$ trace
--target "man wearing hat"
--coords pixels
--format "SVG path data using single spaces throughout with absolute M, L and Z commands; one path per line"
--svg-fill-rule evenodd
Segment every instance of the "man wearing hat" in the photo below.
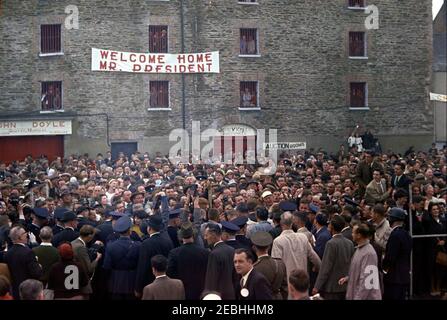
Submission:
M 384 171 L 382 165 L 378 162 L 374 161 L 374 152 L 365 149 L 364 154 L 364 159 L 359 164 L 356 169 L 356 180 L 360 187 L 361 196 L 365 191 L 366 187 L 371 181 L 373 178 L 373 170 L 378 170 L 382 172 Z
M 63 189 L 65 190 L 62 190 L 59 197 L 62 203 L 61 202 L 61 207 L 67 208 L 69 210 L 73 210 L 72 192 L 67 189 Z
M 47 209 L 45 208 L 34 208 L 32 213 L 31 215 L 32 219 L 32 223 L 28 225 L 28 231 L 32 233 L 33 234 L 35 238 L 37 243 L 40 244 L 41 240 L 39 236 L 41 228 L 48 224 L 48 218 L 49 214 Z
M 389 213 L 389 219 L 392 230 L 386 246 L 385 255 L 383 260 L 384 282 L 384 300 L 405 300 L 407 292 L 409 288 L 410 280 L 410 265 L 412 245 L 412 239 L 408 232 L 404 230 L 403 225 L 407 217 L 406 213 L 402 208 L 393 207 Z
M 67 211 L 63 213 L 63 216 L 61 220 L 63 222 L 64 226 L 64 230 L 56 234 L 53 238 L 52 242 L 53 246 L 57 248 L 58 246 L 64 242 L 71 242 L 78 238 L 79 237 L 79 233 L 75 230 L 77 226 L 77 218 L 75 213 L 71 211 Z
M 230 221 L 232 223 L 239 227 L 239 231 L 236 232 L 235 237 L 236 241 L 239 243 L 242 248 L 246 248 L 247 249 L 252 250 L 252 242 L 246 237 L 246 233 L 248 218 L 244 215 L 242 215 Z
M 173 249 L 173 244 L 169 237 L 160 233 L 164 229 L 162 218 L 160 215 L 151 215 L 147 221 L 149 238 L 143 241 L 140 249 L 135 286 L 135 290 L 137 297 L 141 297 L 145 286 L 153 282 L 155 278 L 150 269 L 151 262 L 151 258 L 159 254 L 168 257 L 169 252 Z
M 272 291 L 273 299 L 278 300 L 287 300 L 288 293 L 287 284 L 287 275 L 285 263 L 280 259 L 273 259 L 268 253 L 270 247 L 273 242 L 273 238 L 269 232 L 260 231 L 253 235 L 252 240 L 257 258 L 257 261 L 253 264 L 254 270 L 262 274 L 267 280 Z
M 228 245 L 236 249 L 244 247 L 235 239 L 236 232 L 240 231 L 240 229 L 238 226 L 231 222 L 226 221 L 222 221 L 221 223 L 222 227 L 222 240 Z
M 54 217 L 55 223 L 53 227 L 52 228 L 53 236 L 64 230 L 64 225 L 62 221 L 64 214 L 64 213 L 68 211 L 68 209 L 61 207 L 59 207 L 55 209 L 54 213 Z
M 169 254 L 168 259 L 167 275 L 171 278 L 176 279 L 180 279 L 183 283 L 185 291 L 185 296 L 186 300 L 199 300 L 205 284 L 205 275 L 206 275 L 209 251 L 201 247 L 194 242 L 194 228 L 192 223 L 188 221 L 181 225 L 178 236 L 182 239 L 183 244 L 177 248 L 173 249 Z
M 80 230 L 78 238 L 70 242 L 73 249 L 74 256 L 76 260 L 82 267 L 89 277 L 88 284 L 83 288 L 81 288 L 81 291 L 86 297 L 88 300 L 89 295 L 93 293 L 90 279 L 91 279 L 95 271 L 97 265 L 102 256 L 102 254 L 98 252 L 96 256 L 95 260 L 91 261 L 90 256 L 88 252 L 87 245 L 94 240 L 96 230 L 93 226 L 89 225 L 84 225 Z
M 117 240 L 120 238 L 120 234 L 117 232 L 113 231 L 114 226 L 119 219 L 124 216 L 130 216 L 126 214 L 114 211 L 109 213 L 110 217 L 111 215 L 111 220 L 112 232 L 108 234 L 107 238 L 105 243 L 108 244 Z M 130 237 L 133 241 L 141 241 L 141 239 L 137 233 L 131 230 Z
M 111 295 L 112 300 L 135 300 L 135 280 L 141 242 L 137 241 L 133 241 L 130 237 L 132 224 L 131 218 L 126 215 L 124 215 L 116 221 L 116 222 L 113 226 L 113 231 L 120 234 L 119 239 L 109 244 L 106 248 L 103 268 L 110 271 L 108 282 L 108 290 Z
M 171 210 L 169 213 L 169 219 L 168 224 L 167 231 L 172 242 L 175 249 L 176 248 L 180 246 L 180 245 L 178 237 L 178 231 L 181 223 L 180 218 L 181 209 L 179 208 L 177 209 Z
M 90 225 L 94 227 L 96 227 L 96 224 L 88 218 L 89 216 L 90 210 L 88 207 L 84 206 L 80 206 L 80 207 L 76 209 L 76 211 L 78 222 L 77 230 L 79 230 L 85 225 Z

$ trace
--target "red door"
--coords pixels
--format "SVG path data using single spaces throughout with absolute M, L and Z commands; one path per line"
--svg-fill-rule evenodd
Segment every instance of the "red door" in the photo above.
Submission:
M 0 137 L 0 160 L 9 163 L 15 160 L 23 161 L 27 155 L 31 155 L 34 158 L 39 157 L 42 155 L 46 155 L 50 161 L 54 160 L 57 157 L 64 157 L 64 140 L 63 136 L 19 136 L 15 137 Z

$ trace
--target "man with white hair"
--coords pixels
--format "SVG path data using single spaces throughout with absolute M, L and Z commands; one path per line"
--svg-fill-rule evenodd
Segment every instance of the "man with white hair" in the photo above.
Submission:
M 4 259 L 11 273 L 12 291 L 13 298 L 17 300 L 20 298 L 19 293 L 19 285 L 24 281 L 28 279 L 40 279 L 42 275 L 42 269 L 33 251 L 27 246 L 28 240 L 28 232 L 25 231 L 23 227 L 18 226 L 11 229 L 9 236 L 14 245 L 6 252 Z
M 286 266 L 287 276 L 288 279 L 291 272 L 296 269 L 307 270 L 308 263 L 309 259 L 312 262 L 313 266 L 319 269 L 321 264 L 321 260 L 310 244 L 306 235 L 302 233 L 296 233 L 292 230 L 293 216 L 290 212 L 286 212 L 281 215 L 280 225 L 283 231 L 278 237 L 274 239 L 272 249 L 272 258 L 277 259 L 282 259 Z

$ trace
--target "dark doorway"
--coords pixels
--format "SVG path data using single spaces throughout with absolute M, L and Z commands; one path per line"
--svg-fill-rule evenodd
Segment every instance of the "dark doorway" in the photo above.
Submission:
M 137 142 L 117 142 L 113 143 L 112 141 L 111 146 L 112 160 L 116 160 L 117 159 L 120 152 L 124 153 L 127 157 L 129 157 L 134 153 L 137 151 Z

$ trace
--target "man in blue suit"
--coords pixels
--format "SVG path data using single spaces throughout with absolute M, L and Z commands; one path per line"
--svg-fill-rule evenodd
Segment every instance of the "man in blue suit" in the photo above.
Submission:
M 403 229 L 403 225 L 406 218 L 406 212 L 402 209 L 395 207 L 390 210 L 389 218 L 392 229 L 388 242 L 387 241 L 385 256 L 383 261 L 384 279 L 384 300 L 404 300 L 410 283 L 410 264 L 412 244 L 411 236 Z
M 145 240 L 143 242 L 140 248 L 135 287 L 136 296 L 141 298 L 144 287 L 154 281 L 155 277 L 151 271 L 151 258 L 156 255 L 160 254 L 168 258 L 169 252 L 173 249 L 173 245 L 169 236 L 161 234 L 164 227 L 162 216 L 158 214 L 150 216 L 148 223 L 148 231 L 149 237 Z
M 316 241 L 315 242 L 315 251 L 322 260 L 324 253 L 324 251 L 326 244 L 332 237 L 328 229 L 327 228 L 327 219 L 325 214 L 319 213 L 321 214 L 317 214 L 315 218 L 314 223 L 316 229 L 315 236 Z

